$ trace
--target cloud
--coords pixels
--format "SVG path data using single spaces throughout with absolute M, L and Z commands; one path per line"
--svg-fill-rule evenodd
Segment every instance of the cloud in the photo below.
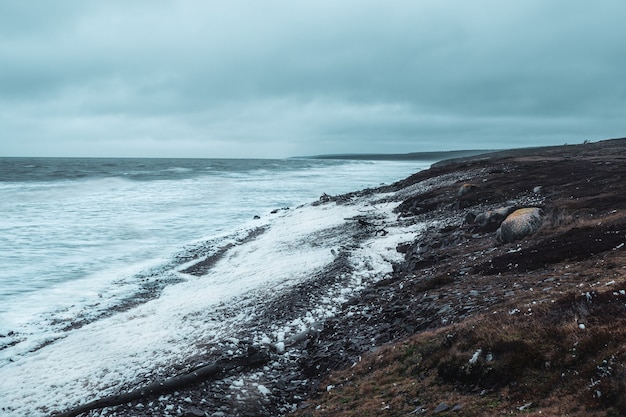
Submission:
M 146 1 L 75 2 L 62 0 L 36 8 L 5 0 L 0 0 L 0 123 L 9 138 L 0 144 L 0 155 L 49 154 L 156 156 L 286 156 L 295 154 L 349 152 L 399 152 L 476 147 L 530 146 L 623 136 L 626 126 L 621 113 L 626 100 L 626 83 L 622 82 L 626 51 L 619 32 L 626 7 L 616 0 L 591 5 L 582 1 L 468 2 L 454 1 L 267 1 L 261 6 L 242 1 L 225 2 L 192 0 L 156 2 Z

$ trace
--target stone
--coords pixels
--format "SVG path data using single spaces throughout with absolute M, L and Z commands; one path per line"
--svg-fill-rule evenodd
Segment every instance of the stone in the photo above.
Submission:
M 518 407 L 518 410 L 523 411 L 525 411 L 531 408 L 533 404 L 534 403 L 530 402 Z
M 496 235 L 498 240 L 504 243 L 509 243 L 535 233 L 541 226 L 543 222 L 541 209 L 536 207 L 531 207 L 529 208 L 522 208 L 514 211 L 514 212 L 507 216 L 498 229 Z
M 459 198 L 478 188 L 476 185 L 467 183 L 465 184 L 463 184 L 459 189 L 457 194 Z
M 435 414 L 444 412 L 449 410 L 450 408 L 448 404 L 444 403 L 440 403 L 435 409 L 433 412 L 435 413 Z
M 205 417 L 206 415 L 206 413 L 202 410 L 194 406 L 191 406 L 186 410 L 186 414 L 184 414 L 188 417 Z
M 323 193 L 321 197 L 320 195 L 319 201 L 323 203 L 325 203 L 331 201 L 331 196 L 325 193 Z
M 473 222 L 482 229 L 486 229 L 490 227 L 493 227 L 492 231 L 496 229 L 511 213 L 515 211 L 515 207 L 511 206 L 507 206 L 492 210 L 491 210 L 478 214 L 475 218 Z
M 285 211 L 289 210 L 289 207 L 282 207 L 284 208 L 279 208 L 275 209 L 270 212 L 271 214 L 275 214 L 281 211 Z
M 470 212 L 468 213 L 467 213 L 464 219 L 464 224 L 470 224 L 474 223 L 477 216 L 474 213 Z

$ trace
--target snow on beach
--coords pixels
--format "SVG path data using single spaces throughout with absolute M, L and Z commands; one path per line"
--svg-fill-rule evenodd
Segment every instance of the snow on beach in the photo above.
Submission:
M 253 238 L 232 244 L 201 277 L 184 273 L 192 262 L 176 266 L 174 272 L 183 282 L 165 287 L 159 297 L 75 329 L 69 329 L 56 335 L 59 339 L 0 365 L 0 411 L 7 416 L 41 416 L 60 411 L 124 390 L 131 389 L 190 357 L 245 329 L 260 344 L 280 344 L 286 337 L 304 331 L 315 323 L 333 315 L 348 297 L 391 271 L 391 262 L 401 258 L 395 249 L 398 243 L 413 239 L 423 225 L 399 226 L 392 211 L 396 203 L 377 203 L 383 196 L 376 194 L 342 205 L 334 204 L 306 205 L 294 210 L 284 211 L 261 220 Z M 301 316 L 278 320 L 268 328 L 258 328 L 255 318 L 257 305 L 306 280 L 332 262 L 339 252 L 347 254 L 353 272 L 341 279 L 340 284 L 328 287 L 326 296 L 318 297 Z M 352 219 L 360 216 L 369 216 L 384 225 L 385 233 L 349 246 Z

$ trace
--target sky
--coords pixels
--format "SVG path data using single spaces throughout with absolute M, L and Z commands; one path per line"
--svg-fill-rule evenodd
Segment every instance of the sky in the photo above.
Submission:
M 626 5 L 623 0 L 584 1 L 580 0 L 379 0 L 176 0 L 63 0 L 32 2 L 0 0 L 0 156 L 226 157 L 269 158 L 336 153 L 396 153 L 464 149 L 494 149 L 574 143 L 626 136 L 626 44 L 623 33 Z

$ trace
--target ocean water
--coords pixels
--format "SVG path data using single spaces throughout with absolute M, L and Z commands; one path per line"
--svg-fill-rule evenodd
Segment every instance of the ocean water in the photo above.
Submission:
M 272 160 L 0 158 L 0 376 L 1 415 L 47 415 L 51 404 L 62 409 L 119 389 L 147 373 L 194 354 L 195 343 L 213 344 L 236 331 L 253 328 L 255 298 L 266 299 L 329 264 L 345 238 L 331 232 L 348 218 L 373 209 L 365 203 L 351 207 L 331 205 L 311 206 L 323 193 L 333 195 L 394 182 L 429 166 L 430 162 L 354 161 L 299 159 Z M 332 315 L 344 295 L 362 288 L 363 282 L 380 276 L 389 268 L 397 243 L 411 238 L 416 231 L 403 228 L 361 249 L 353 249 L 351 256 L 356 271 L 346 287 L 318 302 L 303 316 L 251 335 L 257 340 L 279 342 L 286 333 L 303 330 L 308 322 Z M 185 267 L 226 247 L 231 248 L 223 259 L 202 277 L 185 274 Z M 393 216 L 391 207 L 379 207 L 377 213 Z M 225 317 L 218 317 L 225 304 L 233 311 Z M 245 237 L 263 228 L 261 236 L 249 241 Z
M 267 216 L 273 209 L 290 207 L 316 200 L 323 192 L 332 195 L 393 182 L 424 168 L 427 164 L 419 162 L 380 162 L 295 159 L 275 160 L 175 159 L 1 158 L 0 166 L 0 335 L 20 331 L 21 327 L 44 321 L 42 314 L 70 308 L 78 303 L 92 303 L 105 293 L 119 293 L 132 288 L 120 288 L 142 270 L 162 262 L 192 242 L 228 233 L 251 222 L 254 216 Z

